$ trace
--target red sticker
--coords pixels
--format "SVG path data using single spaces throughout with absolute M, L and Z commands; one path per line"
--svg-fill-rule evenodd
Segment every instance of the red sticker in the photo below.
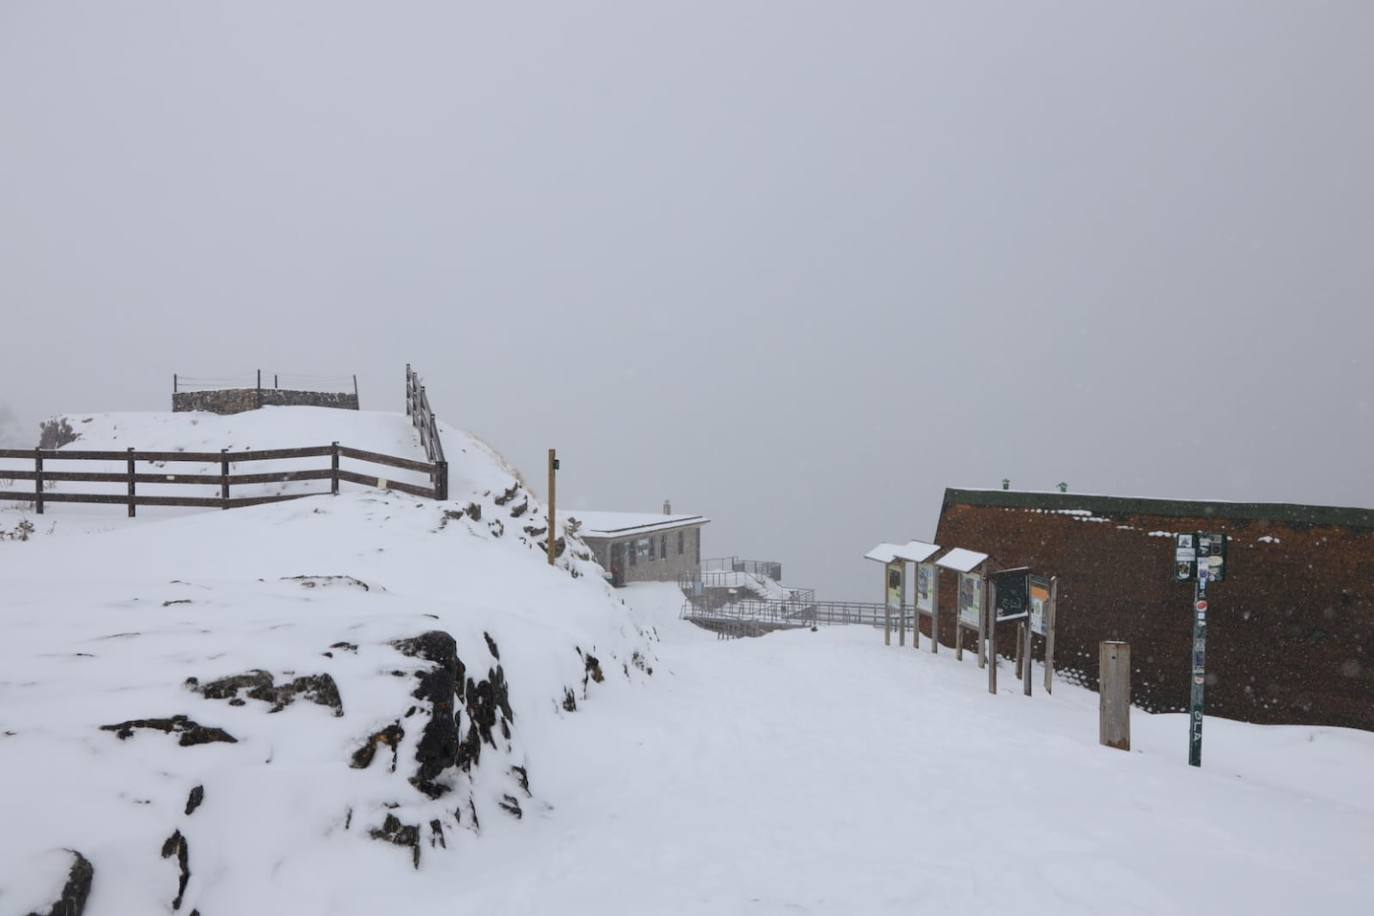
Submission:
M 1195 606 L 1196 610 L 1204 612 L 1208 610 L 1208 602 L 1204 600 L 1197 601 Z

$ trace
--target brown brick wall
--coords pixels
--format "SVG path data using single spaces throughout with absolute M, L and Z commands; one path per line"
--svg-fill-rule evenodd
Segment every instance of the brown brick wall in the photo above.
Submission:
M 1207 713 L 1251 722 L 1321 724 L 1374 729 L 1374 529 L 1245 518 L 1115 513 L 1097 506 L 1087 515 L 1064 514 L 1064 510 L 960 504 L 946 500 L 935 539 L 945 547 L 960 546 L 989 553 L 991 570 L 1025 565 L 1059 578 L 1056 666 L 1068 676 L 1096 688 L 1098 641 L 1115 638 L 1132 644 L 1133 702 L 1149 711 L 1186 711 L 1189 695 L 1193 584 L 1172 581 L 1173 540 L 1150 532 L 1220 531 L 1231 535 L 1226 581 L 1210 589 Z M 946 572 L 941 581 L 942 641 L 952 644 L 956 577 Z M 1005 623 L 998 633 L 999 647 L 1011 647 L 1016 625 Z

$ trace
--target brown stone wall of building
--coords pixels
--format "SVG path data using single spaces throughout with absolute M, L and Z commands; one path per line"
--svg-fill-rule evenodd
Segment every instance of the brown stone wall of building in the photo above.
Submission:
M 313 406 L 357 410 L 359 406 L 358 397 L 355 393 L 306 391 L 301 390 L 243 388 L 176 392 L 173 396 L 173 412 L 202 411 L 220 414 L 233 414 L 255 409 L 262 406 Z
M 1374 730 L 1374 529 L 1253 519 L 1120 514 L 1105 512 L 947 504 L 942 511 L 935 541 L 989 553 L 991 570 L 1021 566 L 1059 577 L 1056 665 L 1067 677 L 1096 688 L 1098 642 L 1111 638 L 1132 644 L 1132 702 L 1149 711 L 1185 711 L 1189 701 L 1193 584 L 1173 581 L 1173 533 L 1207 531 L 1231 534 L 1226 580 L 1210 589 L 1207 713 L 1250 722 L 1336 725 Z M 953 645 L 956 575 L 945 572 L 940 582 L 942 642 Z M 1014 640 L 1015 624 L 1004 624 L 998 633 L 999 647 L 1008 652 Z

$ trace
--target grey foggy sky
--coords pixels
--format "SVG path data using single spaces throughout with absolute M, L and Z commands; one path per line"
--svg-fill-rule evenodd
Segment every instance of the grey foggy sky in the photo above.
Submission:
M 861 553 L 878 540 L 931 536 L 946 484 L 1049 489 L 1062 478 L 1077 492 L 1370 505 L 1370 292 L 1374 285 L 1374 5 L 1367 3 L 351 3 L 0 2 L 0 303 L 6 319 L 0 397 L 28 425 L 56 411 L 167 408 L 171 373 L 209 376 L 269 371 L 359 375 L 365 408 L 400 410 L 403 363 L 421 368 L 439 413 L 503 450 L 542 492 L 544 449 L 560 447 L 564 505 L 653 511 L 669 495 L 678 509 L 711 515 L 704 551 L 783 560 L 789 579 L 839 598 L 877 592 Z

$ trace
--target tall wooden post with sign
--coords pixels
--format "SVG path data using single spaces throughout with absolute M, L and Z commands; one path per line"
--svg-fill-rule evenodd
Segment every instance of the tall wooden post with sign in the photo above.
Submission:
M 1202 731 L 1205 707 L 1206 667 L 1206 646 L 1209 605 L 1209 586 L 1224 581 L 1226 569 L 1227 534 L 1198 533 L 1176 535 L 1175 578 L 1179 582 L 1194 579 L 1193 628 L 1189 728 L 1189 765 L 1201 767 Z
M 554 566 L 557 554 L 556 493 L 556 473 L 560 467 L 555 448 L 548 448 L 548 514 L 547 557 L 548 565 Z

